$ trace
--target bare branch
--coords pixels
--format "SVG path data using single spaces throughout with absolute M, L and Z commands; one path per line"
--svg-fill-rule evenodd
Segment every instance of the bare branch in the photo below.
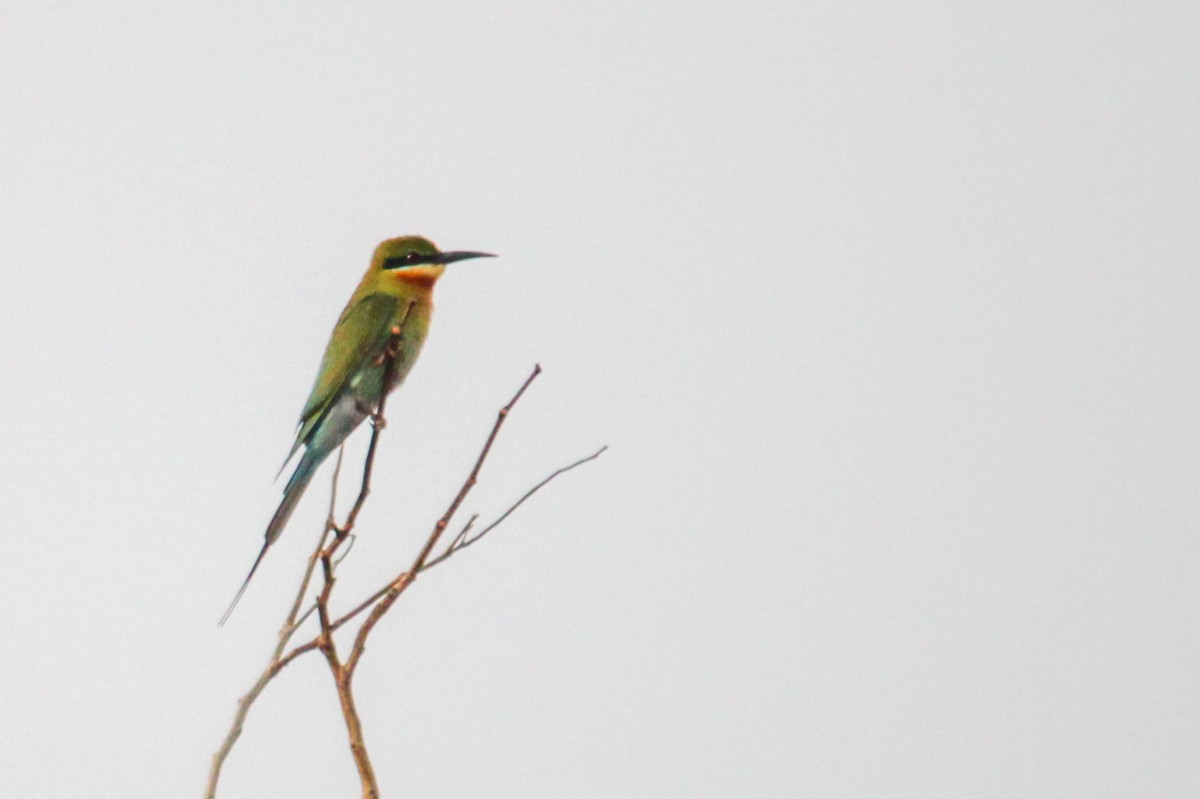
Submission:
M 456 552 L 477 542 L 507 519 L 511 514 L 527 500 L 558 476 L 575 468 L 596 459 L 608 449 L 607 444 L 595 452 L 568 465 L 556 470 L 530 489 L 498 517 L 475 535 L 469 538 L 463 538 L 450 546 L 442 554 L 425 564 L 425 568 L 429 568 L 443 561 Z M 465 527 L 463 533 L 467 532 Z
M 363 739 L 361 721 L 358 715 L 351 685 L 353 666 L 340 662 L 330 622 L 328 604 L 336 579 L 334 573 L 337 562 L 333 558 L 340 546 L 349 539 L 360 512 L 369 494 L 379 437 L 386 424 L 385 418 L 386 402 L 395 378 L 395 372 L 404 341 L 402 333 L 404 324 L 415 303 L 410 301 L 399 321 L 392 327 L 390 340 L 382 356 L 383 373 L 381 393 L 377 408 L 372 418 L 372 432 L 365 461 L 359 494 L 343 525 L 332 527 L 335 538 L 320 554 L 324 584 L 315 604 L 320 628 L 315 644 L 325 657 L 334 681 L 348 734 L 351 751 L 362 782 L 364 799 L 377 799 L 378 789 L 369 755 Z
M 401 340 L 402 326 L 412 307 L 410 303 L 398 325 L 394 327 L 385 356 L 383 391 L 375 418 L 359 496 L 346 522 L 340 528 L 335 521 L 337 487 L 343 461 L 344 447 L 340 447 L 334 473 L 327 521 L 317 545 L 309 559 L 302 581 L 287 617 L 279 633 L 276 646 L 267 667 L 248 693 L 239 701 L 233 724 L 213 759 L 204 799 L 214 799 L 222 767 L 242 731 L 245 719 L 252 705 L 274 677 L 297 657 L 309 651 L 321 648 L 322 640 L 327 640 L 332 653 L 332 632 L 328 626 L 327 600 L 332 587 L 334 565 L 330 559 L 337 548 L 350 532 L 368 493 L 378 436 L 383 426 L 382 421 L 389 386 L 394 376 Z M 296 630 L 310 615 L 311 609 L 297 619 L 317 562 L 321 562 L 326 580 L 321 595 L 315 608 L 322 619 L 322 634 L 312 641 L 296 647 L 284 657 L 283 653 Z M 330 533 L 334 533 L 334 543 L 326 548 Z
M 478 514 L 472 516 L 440 555 L 430 557 L 446 529 L 475 484 L 503 424 L 534 379 L 542 372 L 538 364 L 506 405 L 500 411 L 472 469 L 441 518 L 437 521 L 411 566 L 348 613 L 332 621 L 328 606 L 336 580 L 335 569 L 348 552 L 353 529 L 369 493 L 379 435 L 385 424 L 386 390 L 372 416 L 373 428 L 364 465 L 359 493 L 342 526 L 337 524 L 335 513 L 338 480 L 342 464 L 342 451 L 339 452 L 326 526 L 308 561 L 307 568 L 268 665 L 251 690 L 239 702 L 234 723 L 214 758 L 205 799 L 214 799 L 221 767 L 240 734 L 249 709 L 271 680 L 296 658 L 315 650 L 323 654 L 333 677 L 365 799 L 378 799 L 378 787 L 366 748 L 352 688 L 353 676 L 363 654 L 367 638 L 377 623 L 421 572 L 436 565 L 479 540 L 506 520 L 516 509 L 556 477 L 600 456 L 608 447 L 558 469 L 532 487 L 491 523 L 471 536 Z M 356 633 L 347 660 L 341 661 L 334 639 L 335 631 L 368 608 L 370 612 Z M 402 341 L 402 321 L 392 329 L 392 337 L 382 359 L 385 386 L 391 385 Z M 295 632 L 315 611 L 321 628 L 315 638 L 284 653 Z M 303 615 L 299 612 L 318 563 L 322 570 L 322 586 L 313 605 Z M 341 556 L 334 559 L 343 545 L 347 545 Z
M 327 531 L 336 527 L 336 508 L 338 493 L 338 488 L 344 456 L 345 447 L 344 443 L 338 447 L 338 453 L 332 478 L 330 497 L 326 521 Z
M 277 643 L 267 667 L 247 694 L 240 699 L 233 723 L 218 751 L 214 754 L 204 799 L 215 799 L 217 785 L 223 765 L 234 745 L 242 733 L 244 723 L 251 707 L 265 688 L 283 668 L 300 655 L 315 648 L 315 640 L 292 650 L 287 656 L 280 657 L 295 632 L 312 610 L 296 619 L 320 555 L 330 532 L 330 528 L 326 527 L 308 560 L 302 580 L 288 615 L 278 634 Z M 341 458 L 340 452 L 338 463 L 340 469 Z
M 472 515 L 468 521 L 453 540 L 449 546 L 449 549 L 452 549 L 459 545 L 473 527 L 474 523 L 478 520 L 479 514 L 477 513 Z
M 446 511 L 434 526 L 424 546 L 410 568 L 397 577 L 372 610 L 357 632 L 352 649 L 346 664 L 347 671 L 352 675 L 364 651 L 366 639 L 375 625 L 423 568 L 428 557 L 465 498 L 477 482 L 478 476 L 502 426 L 514 407 L 534 380 L 542 372 L 540 364 L 535 364 L 534 369 L 509 402 L 498 412 L 496 421 L 470 473 Z
M 501 524 L 523 503 L 557 477 L 575 468 L 598 458 L 609 447 L 605 446 L 595 452 L 568 465 L 556 470 L 530 489 L 496 519 L 470 539 L 464 538 L 479 515 L 473 516 L 459 533 L 451 544 L 439 555 L 428 560 L 421 568 L 422 572 L 440 564 L 459 551 L 474 543 Z M 345 614 L 332 622 L 332 628 L 336 630 L 372 606 L 402 580 L 408 579 L 408 572 L 404 572 L 382 587 Z
M 344 524 L 338 529 L 339 538 L 346 534 L 353 527 L 370 491 L 370 482 L 375 460 L 376 450 L 380 432 L 386 423 L 384 414 L 390 387 L 394 379 L 399 354 L 403 344 L 402 332 L 403 326 L 415 303 L 410 301 L 398 323 L 391 329 L 391 339 L 382 357 L 384 366 L 383 389 L 377 408 L 372 418 L 372 433 L 365 461 L 364 472 L 359 494 Z

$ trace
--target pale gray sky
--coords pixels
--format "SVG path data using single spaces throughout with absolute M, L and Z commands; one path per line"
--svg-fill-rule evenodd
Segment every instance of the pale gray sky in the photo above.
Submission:
M 386 796 L 428 797 L 1190 797 L 1199 794 L 1200 664 L 1198 200 L 1200 13 L 1194 3 L 615 3 L 127 4 L 8 3 L 0 7 L 0 225 L 4 568 L 0 780 L 10 796 L 199 796 L 211 754 L 264 661 L 322 514 L 329 481 L 321 476 L 227 628 L 214 626 L 257 549 L 280 488 L 272 483 L 332 324 L 380 238 L 409 232 L 503 257 L 450 267 L 424 358 L 393 402 L 373 496 L 338 589 L 347 604 L 404 564 L 469 467 L 495 412 L 536 361 L 547 370 L 517 411 L 466 511 L 497 512 L 546 472 L 607 442 L 612 451 L 549 489 L 493 538 L 421 580 L 376 633 L 357 680 L 366 734 Z M 357 782 L 326 670 L 313 657 L 284 673 L 256 708 L 226 770 L 221 797 L 356 796 Z

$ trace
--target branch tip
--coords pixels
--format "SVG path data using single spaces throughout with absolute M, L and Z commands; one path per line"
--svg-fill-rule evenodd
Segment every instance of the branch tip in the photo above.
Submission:
M 331 671 L 365 797 L 378 797 L 378 788 L 362 734 L 361 726 L 352 691 L 352 679 L 374 626 L 422 571 L 431 568 L 485 536 L 509 517 L 523 503 L 559 475 L 597 458 L 609 448 L 605 444 L 598 451 L 556 470 L 532 487 L 491 523 L 471 536 L 479 514 L 473 514 L 448 546 L 437 557 L 429 557 L 473 486 L 508 415 L 543 369 L 537 363 L 513 396 L 500 410 L 468 476 L 441 518 L 437 521 L 412 565 L 344 616 L 332 621 L 327 607 L 336 580 L 334 570 L 353 548 L 355 523 L 368 495 L 380 432 L 386 425 L 385 408 L 388 391 L 384 391 L 372 417 L 373 429 L 364 464 L 359 494 L 341 526 L 336 523 L 335 510 L 343 452 L 340 448 L 327 520 L 308 562 L 305 574 L 289 613 L 281 629 L 270 662 L 250 691 L 238 700 L 234 722 L 212 761 L 205 798 L 213 799 L 224 762 L 241 733 L 249 709 L 268 684 L 292 661 L 313 650 L 322 652 Z M 391 328 L 393 339 L 383 357 L 384 387 L 391 385 L 402 344 L 401 328 L 413 306 L 411 302 L 399 324 Z M 347 659 L 341 660 L 332 633 L 368 608 L 370 612 L 357 631 Z M 313 639 L 286 651 L 293 634 L 315 611 L 320 629 Z M 300 610 L 318 562 L 322 568 L 323 585 L 313 605 L 300 615 Z M 347 540 L 351 542 L 335 561 L 334 556 Z

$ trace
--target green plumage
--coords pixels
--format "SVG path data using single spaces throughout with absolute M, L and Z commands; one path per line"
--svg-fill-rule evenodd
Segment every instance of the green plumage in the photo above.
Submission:
M 302 411 L 297 436 L 284 465 L 303 447 L 304 452 L 284 490 L 284 497 L 268 525 L 261 550 L 221 623 L 230 615 L 271 544 L 279 537 L 320 465 L 378 406 L 384 392 L 386 351 L 394 329 L 401 331 L 389 392 L 402 383 L 417 360 L 427 334 L 431 318 L 433 287 L 449 262 L 490 255 L 472 252 L 440 252 L 429 240 L 412 236 L 386 240 L 377 247 L 370 265 L 335 325 L 309 396 Z

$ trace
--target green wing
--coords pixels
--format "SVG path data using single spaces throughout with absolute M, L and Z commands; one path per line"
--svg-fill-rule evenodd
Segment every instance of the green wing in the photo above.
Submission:
M 390 335 L 390 328 L 398 303 L 397 298 L 384 294 L 371 294 L 350 305 L 344 310 L 335 327 L 328 344 L 316 379 L 300 418 L 300 426 L 294 446 L 288 456 L 288 461 L 318 424 L 352 378 L 382 351 Z

